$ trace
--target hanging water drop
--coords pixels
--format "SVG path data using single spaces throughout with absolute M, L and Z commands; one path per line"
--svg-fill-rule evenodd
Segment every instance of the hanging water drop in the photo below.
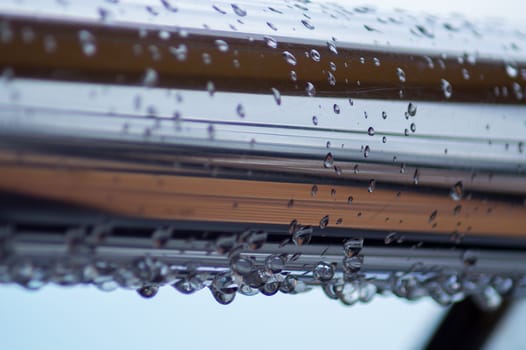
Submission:
M 157 293 L 159 288 L 158 286 L 148 285 L 150 286 L 145 286 L 137 290 L 137 293 L 144 298 L 148 298 L 146 299 L 153 298 Z
M 265 262 L 265 268 L 272 273 L 280 273 L 284 268 L 287 262 L 286 255 L 280 254 L 273 254 L 266 257 Z
M 329 282 L 333 278 L 335 273 L 333 265 L 329 264 L 325 262 L 320 262 L 314 267 L 313 272 L 313 277 L 321 282 Z

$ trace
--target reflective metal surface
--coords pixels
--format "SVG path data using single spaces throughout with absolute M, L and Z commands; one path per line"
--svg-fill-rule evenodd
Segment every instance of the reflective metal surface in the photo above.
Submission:
M 416 17 L 406 12 L 381 13 L 364 7 L 346 9 L 338 6 L 297 2 L 224 4 L 220 3 L 162 2 L 146 7 L 135 4 L 87 4 L 73 1 L 34 8 L 29 2 L 0 4 L 0 192 L 0 222 L 3 228 L 1 263 L 4 283 L 89 283 L 136 289 L 147 298 L 161 285 L 182 283 L 199 275 L 199 286 L 208 286 L 221 304 L 233 301 L 232 293 L 246 285 L 266 294 L 295 291 L 289 284 L 322 285 L 328 294 L 348 305 L 385 290 L 412 300 L 428 294 L 444 305 L 474 294 L 491 308 L 497 297 L 522 294 L 526 241 L 526 156 L 525 57 L 523 28 L 496 22 L 474 22 L 461 18 Z M 366 247 L 348 255 L 342 246 L 356 238 Z M 31 265 L 37 275 L 18 277 L 20 260 Z M 368 294 L 360 299 L 345 293 L 345 287 Z M 266 238 L 256 246 L 247 238 L 259 235 Z M 91 264 L 99 273 L 84 275 Z M 263 282 L 248 284 L 256 273 Z M 71 273 L 56 272 L 57 263 Z

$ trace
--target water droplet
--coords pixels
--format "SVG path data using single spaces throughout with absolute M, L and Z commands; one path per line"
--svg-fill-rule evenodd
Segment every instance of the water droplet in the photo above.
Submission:
M 317 116 L 313 116 L 312 118 L 312 122 L 314 125 L 318 125 L 318 120 Z
M 46 52 L 49 53 L 54 53 L 57 49 L 57 43 L 56 39 L 52 36 L 50 35 L 46 35 L 44 38 L 44 47 Z
M 403 83 L 406 82 L 406 77 L 405 73 L 402 69 L 398 67 L 396 70 L 396 71 L 399 81 Z
M 230 236 L 222 236 L 217 239 L 215 244 L 217 253 L 222 254 L 228 254 L 237 244 L 237 238 L 234 234 Z
M 273 254 L 266 257 L 265 262 L 265 268 L 269 271 L 273 273 L 280 273 L 284 268 L 287 262 L 286 255 L 280 254 Z
M 300 246 L 309 244 L 312 237 L 313 230 L 311 226 L 304 226 L 293 222 L 296 220 L 293 220 L 293 221 L 289 227 L 289 233 L 292 229 L 292 239 L 293 243 L 297 246 Z
M 462 258 L 463 262 L 465 266 L 474 266 L 477 262 L 478 259 L 476 254 L 473 252 L 468 250 L 463 253 Z
M 326 215 L 320 220 L 319 225 L 319 227 L 322 229 L 326 228 L 329 223 L 329 217 L 330 216 Z
M 381 62 L 378 58 L 374 57 L 373 60 L 373 64 L 376 66 L 380 66 L 381 64 Z
M 469 80 L 470 79 L 470 75 L 468 70 L 465 68 L 463 68 L 461 72 L 462 72 L 462 75 L 465 80 Z
M 207 90 L 210 96 L 213 96 L 215 92 L 215 86 L 213 82 L 212 81 L 208 81 L 206 87 Z
M 298 279 L 293 275 L 287 275 L 282 283 L 281 282 L 280 291 L 283 293 L 294 293 L 298 284 Z
M 428 38 L 434 38 L 434 34 L 427 28 L 421 25 L 415 25 L 416 30 L 415 32 L 412 28 L 411 32 L 414 34 L 419 35 L 423 35 Z
M 352 106 L 354 105 L 354 102 L 350 97 L 349 100 L 348 99 L 350 106 Z
M 328 72 L 327 75 L 328 82 L 330 86 L 335 86 L 336 84 L 336 77 L 330 72 Z
M 278 44 L 277 40 L 272 37 L 268 36 L 264 36 L 264 38 L 263 38 L 268 47 L 273 48 L 273 49 L 277 48 Z
M 353 196 L 349 196 L 347 200 L 348 205 L 349 204 L 353 204 L 352 203 L 354 199 Z
M 210 54 L 206 53 L 203 53 L 202 55 L 202 59 L 204 64 L 209 65 L 213 62 L 212 61 Z
M 297 80 L 297 75 L 295 71 L 293 69 L 290 73 L 291 80 L 294 82 L 298 81 Z
M 451 188 L 450 192 L 450 196 L 453 200 L 458 201 L 462 199 L 463 195 L 463 183 L 460 181 L 459 181 Z
M 260 288 L 261 295 L 262 294 L 267 296 L 271 296 L 276 294 L 280 288 L 280 282 L 276 281 L 270 281 L 266 283 Z
M 441 80 L 441 88 L 444 95 L 447 99 L 451 98 L 452 94 L 452 87 L 448 80 L 442 79 Z
M 419 183 L 419 179 L 420 173 L 418 169 L 415 169 L 415 171 L 413 175 L 413 183 L 414 185 L 418 185 Z
M 158 33 L 160 39 L 164 40 L 168 40 L 170 38 L 170 34 L 169 32 L 165 30 L 163 30 L 159 31 L 159 35 Z
M 211 286 L 210 289 L 212 294 L 214 298 L 219 304 L 223 305 L 227 305 L 233 302 L 234 298 L 235 300 L 236 293 L 234 292 L 227 293 L 221 290 L 219 290 Z
M 333 265 L 329 264 L 325 262 L 320 262 L 314 267 L 313 272 L 313 277 L 317 280 L 321 281 L 322 282 L 329 282 L 333 278 L 335 273 Z
M 370 147 L 367 145 L 366 145 L 363 152 L 364 158 L 367 158 L 369 155 L 370 151 Z
M 524 96 L 523 90 L 520 84 L 516 82 L 513 82 L 512 85 L 512 89 L 517 100 L 521 100 L 525 97 Z
M 245 112 L 244 108 L 242 104 L 238 104 L 236 108 L 236 111 L 239 117 L 244 118 L 245 118 L 246 115 Z
M 351 274 L 360 271 L 361 268 L 363 264 L 364 259 L 363 255 L 354 255 L 352 256 L 345 256 L 343 259 L 342 264 L 344 271 Z
M 158 74 L 155 70 L 151 68 L 147 68 L 143 76 L 142 81 L 143 85 L 151 87 L 152 86 L 156 85 L 158 82 Z
M 415 123 L 411 123 L 410 128 L 410 130 L 414 133 L 416 130 L 416 125 Z
M 172 1 L 170 0 L 161 0 L 161 2 L 164 8 L 168 11 L 173 12 L 177 12 L 178 10 L 178 8 L 170 2 Z
M 223 40 L 217 39 L 216 41 L 215 39 L 215 44 L 219 51 L 222 52 L 227 52 L 229 50 L 229 46 L 227 42 Z
M 259 230 L 257 231 L 249 231 L 249 234 L 245 240 L 246 243 L 248 247 L 248 249 L 253 250 L 257 250 L 261 248 L 267 240 L 269 234 L 265 231 Z
M 188 50 L 186 45 L 182 44 L 178 45 L 180 46 L 174 47 L 169 47 L 169 52 L 180 61 L 185 61 L 187 57 Z
M 301 21 L 304 26 L 308 29 L 311 30 L 315 29 L 315 28 L 311 23 L 304 19 L 301 20 Z
M 341 111 L 339 106 L 336 104 L 333 105 L 333 110 L 335 114 L 340 114 Z
M 395 232 L 391 232 L 384 238 L 384 242 L 386 245 L 390 244 L 398 239 L 398 234 Z
M 246 284 L 242 284 L 239 288 L 238 292 L 243 295 L 248 296 L 253 296 L 259 293 L 259 290 L 255 288 L 253 288 Z
M 281 95 L 278 89 L 274 88 L 271 88 L 272 93 L 274 97 L 274 99 L 277 105 L 281 105 Z
M 223 10 L 216 5 L 213 5 L 212 8 L 219 13 L 225 15 L 226 13 L 227 12 Z
M 287 61 L 286 62 L 293 66 L 295 66 L 297 63 L 296 57 L 291 53 L 288 51 L 283 51 L 282 56 L 283 54 L 283 58 Z
M 89 31 L 85 30 L 81 30 L 78 34 L 78 38 L 80 42 L 82 49 L 83 53 L 87 56 L 93 56 L 96 52 L 97 46 L 96 48 L 95 38 Z
M 372 32 L 378 31 L 378 30 L 371 26 L 364 24 L 363 26 L 367 31 Z
M 373 127 L 369 127 L 368 130 L 368 135 L 370 136 L 374 136 L 375 132 L 374 128 Z
M 369 182 L 368 188 L 368 192 L 370 193 L 374 192 L 376 185 L 376 181 L 373 179 L 372 178 Z
M 335 43 L 330 41 L 327 41 L 327 46 L 328 48 L 333 54 L 338 55 L 338 53 Z
M 240 254 L 235 254 L 230 260 L 230 266 L 233 271 L 243 276 L 250 274 L 254 269 L 254 262 L 251 258 L 243 256 Z
M 243 17 L 247 15 L 247 11 L 241 8 L 237 5 L 235 4 L 231 4 L 231 6 L 235 14 L 241 17 Z
M 278 30 L 276 26 L 272 23 L 270 22 L 266 22 L 267 26 L 273 30 L 276 31 Z
M 320 54 L 317 50 L 313 49 L 311 49 L 309 53 L 310 56 L 313 61 L 318 62 L 319 62 L 321 58 Z
M 359 254 L 361 251 L 363 247 L 363 241 L 365 241 L 361 238 L 352 238 L 345 241 L 344 246 L 344 251 L 346 256 L 348 257 L 352 257 Z
M 434 210 L 430 215 L 428 220 L 430 223 L 434 221 L 436 219 L 438 212 L 437 210 Z
M 153 298 L 157 293 L 159 288 L 160 287 L 151 285 L 152 286 L 144 286 L 137 290 L 137 293 L 144 298 L 148 298 L 146 299 Z
M 325 168 L 332 168 L 333 166 L 334 159 L 332 153 L 328 152 L 324 159 L 324 163 L 323 164 Z
M 162 227 L 155 230 L 152 235 L 152 239 L 154 247 L 159 248 L 161 248 L 165 246 L 171 237 L 171 236 L 173 229 L 170 227 Z
M 331 197 L 334 198 L 336 197 L 336 189 L 332 188 L 331 191 Z
M 407 112 L 409 116 L 414 117 L 416 115 L 417 109 L 416 105 L 412 102 L 408 104 L 408 107 Z
M 386 143 L 387 141 L 387 140 L 386 136 L 383 136 L 382 139 L 382 143 Z
M 508 76 L 513 79 L 517 77 L 518 75 L 518 69 L 515 63 L 511 63 L 509 62 L 505 64 L 505 69 Z
M 317 195 L 318 189 L 317 185 L 313 185 L 311 189 L 311 196 L 314 197 Z
M 306 92 L 308 96 L 312 97 L 316 95 L 316 89 L 314 85 L 310 82 L 307 82 L 305 89 Z

